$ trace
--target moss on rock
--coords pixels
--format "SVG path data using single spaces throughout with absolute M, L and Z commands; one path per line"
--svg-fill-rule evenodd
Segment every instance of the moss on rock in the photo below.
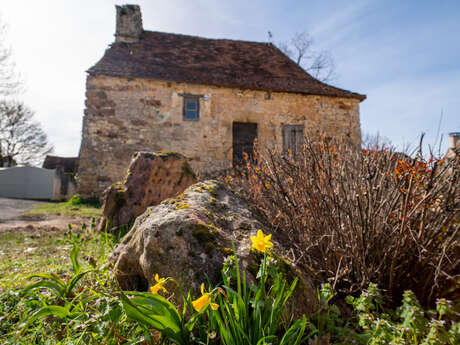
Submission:
M 202 223 L 196 223 L 193 231 L 193 235 L 203 247 L 208 254 L 214 249 L 216 248 L 216 242 L 217 236 L 216 229 L 213 225 L 209 225 Z
M 205 189 L 214 197 L 217 197 L 218 195 L 217 191 L 216 190 L 214 185 L 205 185 L 204 188 Z
M 225 256 L 233 255 L 233 249 L 231 248 L 226 247 L 222 247 L 219 249 L 221 253 Z

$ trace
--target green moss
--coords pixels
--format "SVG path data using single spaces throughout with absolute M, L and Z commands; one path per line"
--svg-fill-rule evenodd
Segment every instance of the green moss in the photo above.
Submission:
M 217 237 L 217 235 L 215 231 L 216 228 L 212 225 L 208 225 L 203 223 L 196 223 L 195 228 L 193 232 L 193 235 L 203 247 L 207 253 L 211 252 L 216 246 L 215 241 Z
M 125 191 L 122 189 L 118 189 L 116 192 L 115 197 L 115 201 L 118 208 L 120 208 L 125 205 L 126 201 L 125 196 Z
M 210 205 L 214 207 L 217 207 L 217 199 L 213 197 L 212 197 L 208 200 L 210 201 Z
M 186 197 L 183 193 L 174 198 L 169 198 L 162 201 L 162 204 L 166 204 L 174 206 L 175 209 L 178 210 L 182 209 L 186 209 L 190 208 L 190 205 L 186 200 L 185 201 Z
M 178 201 L 174 203 L 174 208 L 175 206 L 176 210 L 182 209 L 186 209 L 190 208 L 190 204 L 185 201 Z
M 186 195 L 183 193 L 180 194 L 175 197 L 176 200 L 182 200 L 186 198 Z
M 182 167 L 182 174 L 186 176 L 189 175 L 193 177 L 194 178 L 196 178 L 196 176 L 189 164 L 187 160 L 184 160 Z
M 214 231 L 215 227 L 214 226 L 210 226 L 206 224 L 202 223 L 195 223 L 195 228 L 193 232 L 193 236 L 197 238 L 200 242 L 204 242 L 213 240 L 217 237 Z
M 218 195 L 217 191 L 215 190 L 215 186 L 213 185 L 205 185 L 204 187 L 212 196 L 217 197 Z
M 184 177 L 188 176 L 192 176 L 195 180 L 196 178 L 196 176 L 189 164 L 187 160 L 184 160 L 182 167 L 181 175 L 177 184 L 180 185 Z
M 217 212 L 223 214 L 229 209 L 228 205 L 224 203 L 220 202 L 215 198 L 214 197 L 210 197 L 209 202 L 211 207 Z
M 286 260 L 276 255 L 272 254 L 271 257 L 276 260 L 278 272 L 282 273 L 286 279 L 290 282 L 294 279 L 296 275 L 292 267 L 292 264 Z
M 170 151 L 166 151 L 168 152 L 158 152 L 157 154 L 163 161 L 168 158 L 171 157 L 180 157 L 180 154 L 176 152 Z
M 225 256 L 233 255 L 233 249 L 231 248 L 226 247 L 222 247 L 218 250 Z
M 206 253 L 208 253 L 208 254 L 212 252 L 212 251 L 215 247 L 214 243 L 210 242 L 207 242 L 203 243 L 203 245 L 204 248 Z
M 124 184 L 122 182 L 118 182 L 113 184 L 109 187 L 112 189 L 115 189 L 115 202 L 117 206 L 117 208 L 120 208 L 125 205 L 126 201 L 125 196 Z
M 174 198 L 166 198 L 168 199 L 164 199 L 161 203 L 162 204 L 168 204 L 166 205 L 174 204 L 175 201 L 176 203 L 176 199 Z
M 203 209 L 204 213 L 205 213 L 208 218 L 208 219 L 212 220 L 213 219 L 212 214 L 208 209 L 204 208 Z

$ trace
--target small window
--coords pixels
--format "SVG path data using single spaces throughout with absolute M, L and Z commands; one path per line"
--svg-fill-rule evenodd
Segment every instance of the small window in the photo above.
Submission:
M 302 145 L 304 141 L 304 125 L 284 125 L 282 130 L 283 132 L 283 150 L 285 153 L 290 152 L 292 156 L 296 156 L 300 152 Z
M 197 96 L 184 96 L 183 117 L 184 120 L 193 121 L 198 121 L 199 119 L 199 97 Z

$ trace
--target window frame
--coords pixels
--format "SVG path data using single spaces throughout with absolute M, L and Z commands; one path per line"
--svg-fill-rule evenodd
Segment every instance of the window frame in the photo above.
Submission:
M 283 146 L 282 150 L 284 154 L 287 154 L 290 149 L 292 156 L 296 156 L 299 152 L 300 146 L 304 139 L 305 133 L 305 125 L 303 124 L 294 125 L 288 124 L 282 125 L 282 132 Z M 287 147 L 291 145 L 290 135 L 293 134 L 288 135 L 288 133 L 294 133 L 294 142 L 295 148 Z M 298 133 L 302 135 L 299 138 L 297 137 Z
M 199 121 L 200 117 L 200 95 L 183 94 L 183 120 L 186 121 Z M 187 102 L 189 102 L 191 101 L 195 102 L 196 106 L 196 110 L 193 110 L 187 109 Z M 187 110 L 189 112 L 195 111 L 196 113 L 196 117 L 194 118 L 187 117 L 186 114 Z

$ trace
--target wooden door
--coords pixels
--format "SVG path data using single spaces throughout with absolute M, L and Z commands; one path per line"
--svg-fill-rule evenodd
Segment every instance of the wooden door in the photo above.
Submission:
M 290 152 L 295 157 L 300 150 L 304 141 L 304 125 L 283 125 L 283 152 L 285 153 Z
M 254 141 L 257 137 L 257 123 L 251 123 L 233 122 L 233 166 L 235 167 L 244 164 L 244 153 L 248 154 L 251 160 L 252 156 L 253 158 Z

